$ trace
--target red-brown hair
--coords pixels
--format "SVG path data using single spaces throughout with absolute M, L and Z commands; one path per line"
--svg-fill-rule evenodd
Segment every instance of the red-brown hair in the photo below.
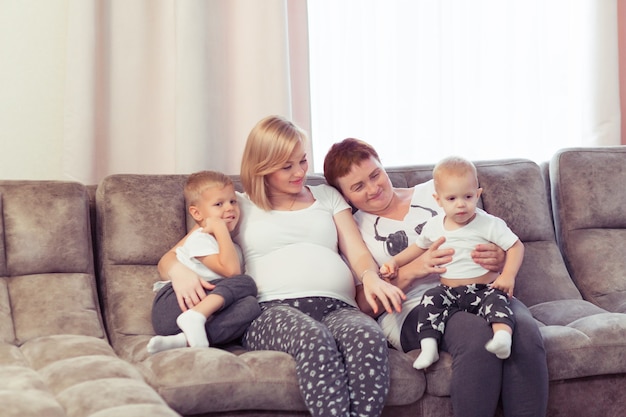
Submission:
M 363 161 L 373 157 L 380 163 L 379 156 L 375 149 L 367 143 L 358 139 L 350 138 L 346 138 L 340 142 L 333 144 L 325 157 L 323 170 L 325 178 L 328 184 L 334 187 L 341 192 L 341 190 L 338 184 L 338 179 L 347 175 L 351 170 L 354 165 L 358 165 Z

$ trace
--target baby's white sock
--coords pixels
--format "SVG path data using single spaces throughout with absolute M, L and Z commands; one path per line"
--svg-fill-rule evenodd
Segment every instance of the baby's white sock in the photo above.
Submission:
M 161 351 L 177 348 L 183 347 L 187 347 L 187 340 L 183 332 L 175 335 L 163 336 L 155 336 L 151 338 L 147 346 L 148 353 L 154 354 Z
M 499 330 L 495 332 L 493 337 L 485 346 L 488 351 L 495 354 L 499 359 L 507 359 L 510 355 L 511 352 L 512 338 L 511 334 L 504 330 Z
M 192 309 L 189 309 L 178 316 L 176 321 L 178 325 L 185 334 L 189 347 L 209 347 L 205 326 L 207 319 L 204 315 Z
M 424 369 L 431 365 L 439 359 L 437 341 L 435 338 L 425 338 L 420 341 L 421 352 L 414 362 L 412 366 L 416 369 Z

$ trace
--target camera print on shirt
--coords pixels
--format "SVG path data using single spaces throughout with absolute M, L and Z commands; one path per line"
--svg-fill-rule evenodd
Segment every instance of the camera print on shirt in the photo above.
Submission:
M 380 236 L 378 232 L 377 227 L 380 217 L 379 215 L 374 222 L 374 236 L 377 241 L 382 241 L 384 249 L 387 254 L 391 256 L 395 256 L 403 250 L 408 247 L 408 238 L 406 233 L 403 229 L 390 234 L 386 237 Z M 429 212 L 432 217 L 437 216 L 437 212 L 429 208 L 418 205 L 410 205 L 411 208 L 418 208 Z M 420 235 L 426 222 L 423 222 L 415 227 L 415 232 Z

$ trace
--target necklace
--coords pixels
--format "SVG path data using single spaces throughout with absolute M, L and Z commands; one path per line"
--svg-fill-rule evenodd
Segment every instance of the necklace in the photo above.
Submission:
M 299 194 L 300 193 L 296 193 L 294 194 L 288 194 L 284 197 L 291 197 L 291 201 L 287 200 L 285 205 L 283 209 L 281 210 L 287 211 L 292 211 L 296 201 L 297 201 Z M 274 209 L 280 210 L 282 209 L 278 208 L 280 206 L 277 202 L 273 202 L 272 204 L 274 207 Z M 272 202 L 272 200 L 276 201 L 276 199 L 270 197 Z
M 293 198 L 288 210 L 291 211 L 292 211 L 294 205 L 297 199 L 298 195 L 299 194 L 295 194 L 294 193 Z

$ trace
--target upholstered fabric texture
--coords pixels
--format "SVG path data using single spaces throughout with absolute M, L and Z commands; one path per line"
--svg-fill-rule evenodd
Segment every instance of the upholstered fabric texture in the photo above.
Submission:
M 117 356 L 106 339 L 101 317 L 94 271 L 88 195 L 83 184 L 52 182 L 0 181 L 0 323 L 0 413 L 4 416 L 44 416 L 48 417 L 85 416 L 150 416 L 168 417 L 177 415 L 147 383 L 137 369 Z
M 626 313 L 626 281 L 624 274 L 626 267 L 626 195 L 624 191 L 626 183 L 626 147 L 606 147 L 604 148 L 579 148 L 562 150 L 553 156 L 550 165 L 550 170 L 558 238 L 573 280 L 585 298 L 611 311 Z

